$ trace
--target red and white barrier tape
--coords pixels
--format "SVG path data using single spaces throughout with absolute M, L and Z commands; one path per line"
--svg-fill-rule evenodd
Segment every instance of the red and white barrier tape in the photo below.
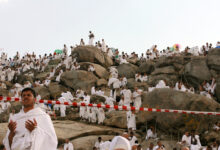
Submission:
M 93 107 L 102 108 L 106 108 L 108 109 L 112 108 L 116 110 L 122 110 L 126 111 L 131 110 L 143 111 L 150 112 L 163 112 L 172 113 L 187 114 L 204 115 L 211 115 L 220 116 L 220 112 L 211 112 L 195 111 L 181 110 L 165 109 L 147 108 L 142 107 L 138 109 L 139 108 L 124 106 L 113 105 L 95 104 L 78 103 L 76 102 L 71 103 L 67 102 L 61 103 L 60 101 L 48 100 L 40 100 L 36 102 L 40 102 L 38 103 L 52 104 L 65 105 L 77 107 L 84 106 Z M 0 97 L 0 101 L 12 101 L 10 102 L 17 101 L 21 101 L 21 99 L 20 98 L 10 97 Z

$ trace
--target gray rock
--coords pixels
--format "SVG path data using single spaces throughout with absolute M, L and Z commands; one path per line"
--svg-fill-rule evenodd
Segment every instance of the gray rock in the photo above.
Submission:
M 99 64 L 105 67 L 109 67 L 114 64 L 113 63 L 112 59 L 105 53 L 104 53 L 99 49 L 95 47 L 91 46 L 80 46 L 76 47 L 72 53 L 72 56 L 77 57 L 79 63 L 80 62 L 89 62 Z
M 141 64 L 139 68 L 138 67 L 138 72 L 142 73 L 146 73 L 149 74 L 154 71 L 155 67 L 155 63 L 152 61 L 148 60 L 147 62 Z
M 126 112 L 124 111 L 113 111 L 109 112 L 106 112 L 106 119 L 104 120 L 104 124 L 108 126 L 117 127 L 123 129 L 123 128 L 126 129 L 127 127 L 127 121 Z
M 204 111 L 219 112 L 220 110 L 220 104 L 213 100 L 200 95 L 181 92 L 170 89 L 155 89 L 155 90 L 149 93 L 145 93 L 142 98 L 143 100 L 143 107 L 163 109 L 172 109 L 183 110 L 200 111 Z M 209 129 L 209 126 L 213 124 L 215 122 L 215 118 L 210 117 L 202 115 L 186 115 L 182 114 L 166 113 L 140 112 L 137 117 L 138 119 L 137 124 L 146 124 L 146 122 L 156 122 L 157 126 L 157 128 L 162 130 L 163 131 L 168 133 L 172 132 L 177 134 L 177 132 L 183 133 L 185 131 L 191 131 L 193 128 L 201 133 Z
M 61 77 L 61 83 L 68 87 L 72 88 L 72 89 L 76 90 L 80 88 L 84 90 L 88 93 L 90 92 L 92 86 L 95 86 L 96 81 L 97 83 L 97 78 L 93 73 L 82 70 L 71 70 L 73 71 L 68 71 L 62 74 Z
M 135 89 L 133 88 L 137 87 L 141 89 L 145 89 L 144 90 L 148 89 L 148 86 L 146 82 L 136 82 L 134 78 L 131 78 L 127 80 L 127 86 L 126 84 L 127 88 L 131 89 Z
M 96 81 L 98 82 L 96 83 L 98 87 L 102 86 L 106 86 L 107 85 L 107 81 L 104 79 L 100 79 Z
M 211 49 L 213 50 L 209 50 L 208 54 L 207 59 L 208 66 L 212 69 L 220 71 L 220 49 Z
M 177 74 L 177 73 L 174 68 L 173 66 L 165 66 L 167 67 L 157 68 L 150 74 L 154 75 L 165 74 Z
M 66 92 L 68 89 L 65 87 L 61 85 L 56 82 L 51 82 L 53 83 L 50 83 L 48 87 L 51 97 L 54 99 L 58 97 L 60 97 L 62 92 Z
M 44 86 L 39 86 L 41 87 L 35 87 L 34 89 L 36 93 L 40 95 L 42 99 L 47 99 L 45 100 L 50 99 L 50 93 L 48 88 Z
M 80 70 L 83 70 L 88 71 L 88 68 L 91 63 L 93 65 L 95 69 L 94 74 L 98 76 L 100 78 L 108 79 L 109 78 L 109 74 L 107 70 L 103 67 L 101 65 L 88 62 L 81 62 L 80 64 L 79 62 L 80 68 Z
M 190 62 L 185 65 L 185 67 L 184 74 L 188 82 L 194 85 L 194 86 L 198 86 L 199 85 L 205 80 L 210 80 L 211 78 L 211 74 L 207 65 L 206 60 L 206 59 L 202 57 L 203 58 L 195 58 Z
M 138 67 L 132 64 L 128 63 L 129 64 L 120 64 L 117 68 L 119 76 L 125 76 L 127 78 L 134 78 L 136 73 L 137 73 L 138 69 Z
M 50 60 L 48 64 L 49 65 L 58 65 L 61 61 L 61 59 L 52 59 L 54 60 Z

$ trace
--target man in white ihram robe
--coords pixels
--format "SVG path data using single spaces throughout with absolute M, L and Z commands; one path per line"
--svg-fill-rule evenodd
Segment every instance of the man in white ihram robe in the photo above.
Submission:
M 53 124 L 49 115 L 44 112 L 38 107 L 34 107 L 35 96 L 35 92 L 31 93 L 30 88 L 27 89 L 29 90 L 25 89 L 22 92 L 22 103 L 24 107 L 23 108 L 19 113 L 14 115 L 11 119 L 8 126 L 9 128 L 3 142 L 4 145 L 6 150 L 47 150 L 45 149 L 52 150 L 56 150 L 57 146 L 57 137 L 54 129 Z
M 127 114 L 127 125 L 128 129 L 131 128 L 133 129 L 131 130 L 136 130 L 136 124 L 135 111 L 131 112 L 132 111 L 128 111 Z
M 142 90 L 141 90 L 136 87 L 135 86 L 135 91 L 133 93 L 134 102 L 134 106 L 139 109 L 141 107 L 142 101 L 141 100 Z
M 103 108 L 98 108 L 98 115 L 97 113 L 98 117 L 98 124 L 102 124 L 104 122 L 105 116 L 105 112 Z
M 65 117 L 66 115 L 66 105 L 62 104 L 60 104 L 60 109 L 61 117 Z M 62 103 L 66 102 L 65 101 L 65 98 L 64 97 L 60 97 L 58 100 Z

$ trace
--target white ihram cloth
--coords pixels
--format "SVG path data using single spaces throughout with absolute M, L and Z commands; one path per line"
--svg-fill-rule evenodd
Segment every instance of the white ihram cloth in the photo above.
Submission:
M 38 107 L 31 110 L 26 113 L 22 109 L 19 113 L 14 115 L 11 119 L 11 120 L 17 122 L 16 133 L 15 135 L 10 149 L 9 144 L 8 137 L 10 132 L 8 129 L 6 136 L 3 141 L 6 150 L 43 150 L 45 149 L 56 150 L 57 146 L 57 137 L 54 128 L 53 124 L 49 115 L 42 111 L 41 108 Z M 34 118 L 37 122 L 37 127 L 30 133 L 25 127 L 25 123 L 28 119 L 29 120 L 33 121 Z

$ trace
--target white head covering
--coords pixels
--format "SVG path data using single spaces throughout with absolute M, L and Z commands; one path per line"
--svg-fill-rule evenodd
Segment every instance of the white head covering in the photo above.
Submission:
M 131 150 L 131 147 L 129 141 L 125 138 L 121 136 L 115 136 L 110 145 L 110 149 L 108 150 L 114 150 L 118 149 Z

